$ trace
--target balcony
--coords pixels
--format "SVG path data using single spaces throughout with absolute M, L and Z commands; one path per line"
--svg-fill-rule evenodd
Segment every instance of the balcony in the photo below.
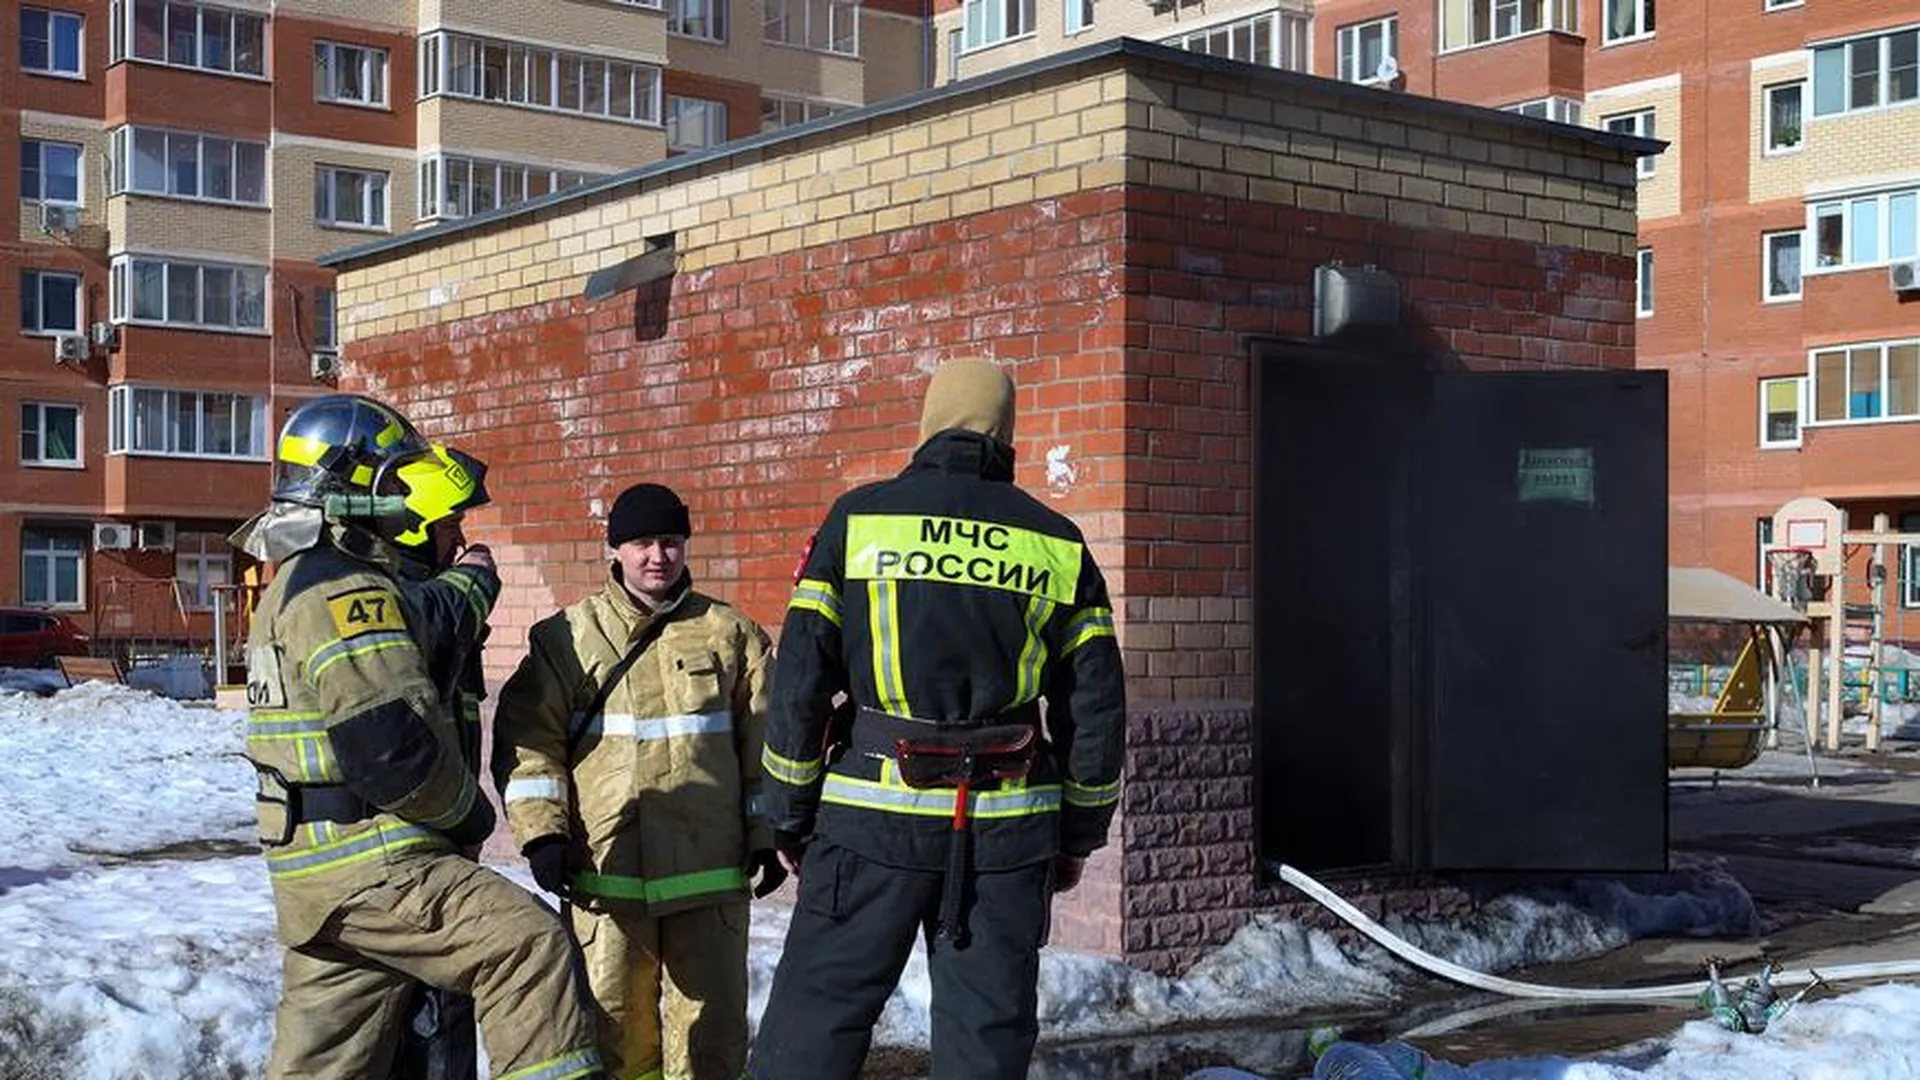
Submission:
M 104 463 L 104 513 L 115 516 L 166 519 L 193 518 L 234 519 L 246 518 L 264 507 L 270 486 L 270 467 L 268 462 L 108 454 Z
M 1556 31 L 1541 31 L 1442 54 L 1435 58 L 1435 97 L 1494 107 L 1554 96 L 1580 101 L 1585 97 L 1586 40 L 1578 35 Z

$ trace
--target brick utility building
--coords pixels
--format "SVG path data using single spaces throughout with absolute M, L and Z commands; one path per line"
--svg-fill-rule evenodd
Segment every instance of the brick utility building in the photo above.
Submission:
M 1635 616 L 1657 628 L 1664 618 L 1664 394 L 1633 365 L 1634 160 L 1658 144 L 1120 40 L 650 167 L 446 228 L 376 241 L 320 260 L 338 271 L 345 385 L 395 401 L 427 429 L 490 460 L 495 505 L 476 514 L 469 530 L 496 547 L 508 582 L 488 656 L 497 678 L 517 660 L 532 622 L 604 581 L 603 512 L 618 489 L 642 476 L 673 482 L 695 509 L 695 579 L 777 628 L 802 544 L 833 498 L 851 485 L 897 472 L 910 452 L 924 377 L 942 357 L 980 353 L 1010 365 L 1020 386 L 1019 481 L 1081 523 L 1109 574 L 1135 710 L 1123 821 L 1062 919 L 1057 939 L 1170 970 L 1225 939 L 1256 910 L 1297 899 L 1262 879 L 1260 860 L 1274 850 L 1256 774 L 1274 772 L 1252 724 L 1260 596 L 1287 597 L 1290 575 L 1256 567 L 1256 505 L 1293 475 L 1342 475 L 1384 491 L 1387 480 L 1340 469 L 1395 439 L 1402 414 L 1366 403 L 1376 377 L 1366 373 L 1348 420 L 1331 421 L 1256 372 L 1315 348 L 1316 271 L 1374 264 L 1405 292 L 1381 384 L 1420 364 L 1479 374 L 1582 368 L 1581 400 L 1640 390 L 1640 441 L 1591 472 L 1606 501 L 1652 507 L 1637 538 L 1654 596 Z M 1270 503 L 1262 527 L 1282 542 L 1345 545 L 1375 510 L 1297 505 L 1299 525 Z M 1328 467 L 1260 469 L 1307 443 Z M 1646 666 L 1647 717 L 1660 716 L 1665 671 Z M 1664 785 L 1662 734 L 1647 726 L 1652 778 Z M 1508 408 L 1481 418 L 1489 428 L 1521 422 L 1528 410 Z M 1512 450 L 1498 445 L 1492 466 L 1512 483 Z
M 0 12 L 6 43 L 0 70 L 0 240 L 7 264 L 0 283 L 0 501 L 0 606 L 24 603 L 71 612 L 108 647 L 209 639 L 211 589 L 237 576 L 224 536 L 267 492 L 269 447 L 280 418 L 306 398 L 329 389 L 337 359 L 333 278 L 314 258 L 350 243 L 495 210 L 678 153 L 816 118 L 922 86 L 920 9 L 883 0 L 765 0 L 751 8 L 708 0 L 429 0 L 231 0 L 217 4 L 160 0 L 4 0 Z

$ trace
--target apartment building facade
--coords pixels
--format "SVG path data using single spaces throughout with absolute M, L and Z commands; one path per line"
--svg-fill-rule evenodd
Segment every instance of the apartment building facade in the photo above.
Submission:
M 1874 0 L 1723 0 L 1685 4 L 1647 0 L 1237 0 L 939 0 L 940 77 L 961 77 L 1094 38 L 1127 35 L 1409 93 L 1434 96 L 1665 140 L 1669 148 L 1641 162 L 1637 362 L 1670 371 L 1672 398 L 1672 559 L 1761 580 L 1773 512 L 1793 497 L 1813 494 L 1837 503 L 1857 530 L 1885 512 L 1896 529 L 1920 529 L 1920 297 L 1920 8 Z M 1920 641 L 1920 547 L 1904 550 L 1887 593 L 1890 636 Z M 1856 552 L 1851 577 L 1863 580 L 1865 552 Z
M 925 20 L 916 5 L 820 0 L 560 0 L 536 5 L 482 0 L 232 0 L 218 4 L 155 0 L 3 0 L 0 10 L 0 172 L 16 189 L 0 201 L 0 437 L 11 450 L 0 457 L 0 602 L 65 610 L 104 643 L 206 642 L 214 593 L 241 575 L 224 536 L 264 501 L 276 425 L 304 400 L 332 389 L 338 339 L 332 278 L 315 257 L 365 240 L 504 208 L 619 170 L 918 89 L 927 77 Z

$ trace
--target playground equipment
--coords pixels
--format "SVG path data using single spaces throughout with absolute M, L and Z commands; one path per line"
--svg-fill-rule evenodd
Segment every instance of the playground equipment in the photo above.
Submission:
M 1809 623 L 1807 615 L 1719 571 L 1700 567 L 1669 567 L 1669 650 L 1689 654 L 1689 661 L 1703 667 L 1728 655 L 1737 657 L 1707 708 L 1689 707 L 1671 709 L 1668 721 L 1668 762 L 1670 768 L 1700 767 L 1721 770 L 1737 769 L 1751 763 L 1768 744 L 1769 738 L 1777 729 L 1781 666 L 1794 638 Z
M 1770 592 L 1806 615 L 1812 625 L 1805 696 L 1806 733 L 1809 743 L 1821 738 L 1824 718 L 1824 748 L 1831 752 L 1840 749 L 1849 645 L 1863 650 L 1862 670 L 1866 719 L 1865 748 L 1877 751 L 1881 740 L 1888 678 L 1901 666 L 1892 662 L 1886 634 L 1888 549 L 1896 545 L 1920 545 L 1920 533 L 1892 531 L 1888 514 L 1876 514 L 1870 531 L 1849 531 L 1846 512 L 1825 499 L 1804 496 L 1786 503 L 1773 515 L 1773 541 L 1766 549 Z M 1848 603 L 1848 549 L 1864 547 L 1870 552 L 1865 577 L 1869 595 L 1868 603 Z

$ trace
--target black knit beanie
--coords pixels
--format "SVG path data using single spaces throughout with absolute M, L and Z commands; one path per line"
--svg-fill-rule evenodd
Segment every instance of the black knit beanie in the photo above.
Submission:
M 609 515 L 607 542 L 609 547 L 617 547 L 628 541 L 643 537 L 668 535 L 686 537 L 691 535 L 689 509 L 670 488 L 655 483 L 641 483 L 628 488 L 618 496 Z

